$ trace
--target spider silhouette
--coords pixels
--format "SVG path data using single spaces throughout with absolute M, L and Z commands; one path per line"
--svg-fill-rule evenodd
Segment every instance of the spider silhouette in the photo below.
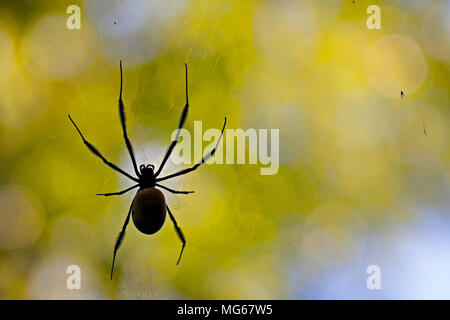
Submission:
M 84 137 L 80 130 L 69 114 L 68 117 L 78 132 L 87 148 L 98 157 L 108 166 L 135 182 L 136 184 L 124 190 L 118 192 L 99 194 L 98 195 L 106 196 L 121 195 L 136 188 L 139 188 L 130 206 L 128 213 L 121 231 L 119 234 L 114 247 L 114 252 L 111 271 L 111 280 L 113 277 L 114 265 L 117 252 L 124 238 L 131 214 L 134 224 L 139 231 L 145 234 L 153 234 L 160 230 L 164 223 L 167 212 L 173 223 L 176 232 L 182 243 L 181 251 L 176 264 L 178 265 L 181 259 L 186 243 L 183 233 L 166 203 L 163 193 L 157 187 L 175 194 L 186 194 L 193 193 L 193 191 L 177 191 L 160 184 L 160 182 L 183 175 L 195 170 L 213 156 L 216 151 L 226 125 L 226 116 L 225 118 L 222 130 L 216 145 L 211 151 L 204 155 L 202 159 L 193 166 L 169 175 L 163 177 L 159 177 L 175 146 L 178 142 L 181 130 L 185 122 L 188 112 L 189 107 L 188 92 L 188 73 L 187 64 L 185 64 L 186 90 L 186 103 L 180 118 L 176 138 L 171 143 L 157 171 L 154 172 L 155 167 L 151 164 L 139 166 L 139 170 L 136 162 L 132 146 L 127 134 L 125 113 L 122 97 L 123 76 L 122 67 L 122 61 L 120 61 L 120 77 L 119 114 L 122 127 L 124 140 L 130 156 L 136 176 L 133 176 L 109 161 L 89 142 Z

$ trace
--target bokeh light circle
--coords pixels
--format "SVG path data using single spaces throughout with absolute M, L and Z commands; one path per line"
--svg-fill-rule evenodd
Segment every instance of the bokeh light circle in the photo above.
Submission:
M 4 186 L 0 187 L 0 248 L 8 250 L 13 250 L 25 248 L 34 244 L 39 237 L 44 226 L 44 216 L 41 204 L 39 200 L 31 191 L 20 186 L 12 185 L 10 186 Z
M 424 48 L 434 57 L 440 60 L 449 61 L 450 59 L 450 23 L 448 18 L 450 13 L 450 1 L 445 3 L 439 2 L 434 4 L 427 9 L 422 17 L 421 26 L 421 31 L 422 41 L 424 44 Z
M 50 97 L 51 93 L 47 84 L 43 82 L 37 81 L 28 73 L 23 70 L 17 70 L 11 75 L 9 80 L 0 86 L 0 123 L 11 128 L 21 129 L 42 119 L 46 112 L 49 106 Z
M 427 62 L 421 50 L 414 40 L 406 36 L 398 34 L 394 34 L 382 38 L 376 41 L 369 50 L 366 56 L 365 63 L 365 68 L 366 76 L 370 84 L 376 91 L 385 96 L 393 98 L 400 98 L 400 91 L 404 91 L 408 95 L 418 90 L 425 80 L 428 70 Z
M 138 0 L 98 0 L 96 1 L 84 1 L 87 8 L 87 16 L 91 24 L 96 28 L 98 43 L 105 58 L 115 63 L 120 59 L 126 61 L 127 66 L 137 66 L 153 59 L 166 49 L 165 39 L 170 38 L 170 33 L 174 31 L 169 26 L 169 22 L 178 17 L 183 11 L 188 1 L 182 0 L 156 0 L 152 1 Z
M 92 57 L 91 40 L 90 33 L 85 31 L 86 27 L 83 23 L 80 30 L 76 29 L 71 30 L 66 27 L 66 15 L 55 15 L 47 16 L 36 22 L 25 39 L 23 50 L 36 65 L 47 73 L 47 75 L 55 79 L 63 79 L 73 76 L 82 72 L 87 68 Z
M 314 43 L 318 28 L 315 7 L 309 2 L 300 2 L 276 1 L 274 2 L 262 2 L 257 9 L 253 19 L 253 23 L 255 38 L 255 44 L 264 54 L 273 59 L 274 64 L 279 61 L 280 55 L 286 59 L 286 52 L 290 53 L 292 63 L 301 63 L 301 60 L 296 60 L 304 55 L 304 51 L 309 48 Z
M 93 270 L 91 265 L 81 260 L 65 255 L 49 255 L 45 259 L 34 265 L 29 275 L 28 287 L 27 290 L 29 299 L 42 299 L 46 300 L 53 299 L 65 300 L 74 299 L 105 299 L 104 289 L 100 279 Z M 68 267 L 72 265 L 78 266 L 80 271 L 80 289 L 69 289 L 67 286 L 67 279 L 73 273 L 67 273 Z
M 14 70 L 15 64 L 14 52 L 14 48 L 13 43 L 10 37 L 4 32 L 0 28 L 0 61 L 2 61 L 2 76 L 0 79 L 0 83 L 4 83 L 4 82 L 8 81 L 10 76 Z

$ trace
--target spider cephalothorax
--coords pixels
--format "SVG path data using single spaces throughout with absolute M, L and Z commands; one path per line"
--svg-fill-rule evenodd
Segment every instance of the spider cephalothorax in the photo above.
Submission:
M 130 219 L 132 213 L 133 221 L 138 230 L 145 234 L 152 234 L 158 231 L 163 226 L 167 212 L 172 221 L 176 232 L 183 244 L 177 263 L 179 263 L 186 243 L 184 236 L 175 219 L 165 201 L 164 195 L 157 187 L 176 194 L 187 194 L 194 191 L 177 191 L 162 185 L 159 182 L 173 178 L 193 171 L 208 160 L 215 152 L 219 143 L 226 125 L 226 117 L 220 136 L 214 149 L 205 155 L 201 160 L 191 167 L 163 177 L 158 178 L 178 141 L 181 130 L 185 122 L 189 108 L 188 95 L 188 87 L 187 66 L 185 63 L 186 79 L 186 103 L 181 115 L 178 126 L 178 133 L 175 139 L 170 145 L 156 173 L 153 165 L 141 165 L 138 169 L 132 146 L 127 134 L 124 106 L 122 99 L 122 64 L 120 61 L 120 72 L 121 76 L 119 102 L 119 112 L 125 143 L 131 158 L 136 177 L 126 172 L 107 160 L 93 145 L 86 140 L 75 123 L 69 115 L 69 119 L 75 127 L 88 149 L 101 159 L 107 165 L 136 183 L 136 184 L 124 190 L 112 193 L 98 194 L 105 196 L 120 195 L 139 187 L 139 189 L 133 200 L 121 231 L 115 243 L 111 274 L 112 279 L 116 254 L 125 236 L 125 231 Z
M 154 166 L 150 164 L 146 166 L 142 164 L 139 168 L 140 172 L 139 183 L 140 187 L 143 188 L 155 187 L 156 185 L 154 170 Z

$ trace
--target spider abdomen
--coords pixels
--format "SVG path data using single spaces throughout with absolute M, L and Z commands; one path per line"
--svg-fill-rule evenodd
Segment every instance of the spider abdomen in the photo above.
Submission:
M 144 234 L 153 234 L 160 230 L 165 221 L 166 215 L 166 205 L 163 193 L 157 189 L 153 188 L 146 188 L 138 191 L 133 202 L 132 215 L 133 221 L 137 229 Z

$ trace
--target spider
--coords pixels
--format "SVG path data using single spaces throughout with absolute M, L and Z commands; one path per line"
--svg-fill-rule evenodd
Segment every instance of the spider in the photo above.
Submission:
M 195 170 L 214 155 L 224 131 L 227 119 L 225 118 L 221 133 L 215 147 L 211 151 L 204 155 L 202 159 L 193 166 L 169 175 L 159 177 L 174 148 L 177 143 L 188 113 L 189 106 L 188 93 L 188 69 L 185 62 L 185 78 L 186 102 L 179 121 L 177 135 L 168 148 L 164 157 L 158 169 L 154 172 L 155 167 L 151 164 L 139 166 L 139 170 L 136 162 L 132 146 L 127 133 L 124 105 L 122 98 L 123 75 L 122 68 L 122 61 L 120 61 L 120 86 L 119 103 L 118 105 L 124 140 L 132 162 L 136 177 L 126 172 L 106 159 L 91 143 L 86 140 L 78 127 L 69 114 L 68 116 L 87 148 L 104 162 L 108 166 L 135 182 L 136 184 L 124 190 L 118 192 L 99 194 L 96 195 L 107 196 L 122 195 L 136 188 L 139 188 L 132 201 L 122 229 L 119 234 L 115 243 L 111 272 L 111 281 L 113 277 L 114 267 L 117 252 L 124 238 L 126 229 L 130 220 L 130 216 L 132 216 L 134 224 L 139 231 L 145 234 L 153 234 L 160 230 L 164 223 L 167 212 L 173 223 L 176 232 L 182 243 L 182 247 L 176 264 L 178 265 L 181 259 L 186 243 L 185 238 L 172 213 L 167 205 L 163 193 L 157 188 L 160 188 L 175 194 L 188 194 L 195 191 L 177 191 L 162 185 L 160 182 L 183 175 Z

